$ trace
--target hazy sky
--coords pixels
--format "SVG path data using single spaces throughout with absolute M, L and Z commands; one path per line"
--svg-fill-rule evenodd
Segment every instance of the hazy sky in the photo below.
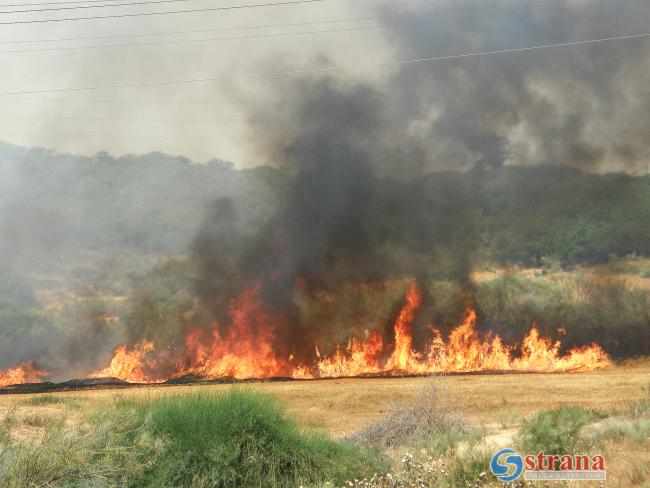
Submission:
M 6 25 L 0 25 L 0 54 L 3 64 L 0 93 L 152 81 L 192 79 L 236 74 L 293 70 L 317 66 L 372 63 L 388 60 L 450 55 L 646 33 L 650 32 L 650 3 L 642 0 L 323 0 L 312 3 L 112 19 Z M 635 165 L 646 170 L 650 165 L 647 137 L 650 132 L 650 37 L 540 51 L 332 73 L 350 85 L 368 83 L 384 102 L 378 109 L 388 123 L 367 139 L 394 140 L 401 154 L 420 158 L 422 168 L 463 168 L 480 161 L 502 161 L 508 164 L 572 164 L 587 169 L 628 170 Z M 218 157 L 244 167 L 268 162 L 270 156 L 255 150 L 255 130 L 276 130 L 284 121 L 276 100 L 305 95 L 291 92 L 294 75 L 151 87 L 108 89 L 0 97 L 0 141 L 91 155 L 103 149 L 115 154 L 159 151 L 187 156 L 199 162 Z M 264 0 L 180 0 L 170 3 L 24 13 L 0 13 L 1 22 L 259 4 Z M 204 30 L 215 32 L 70 41 L 15 43 L 34 40 Z M 79 46 L 149 42 L 157 45 L 74 49 Z M 2 12 L 22 8 L 6 6 L 15 2 L 35 4 L 38 0 L 3 0 Z M 241 37 L 237 39 L 171 44 L 167 41 Z M 269 117 L 260 124 L 250 118 Z M 255 30 L 249 27 L 282 25 Z M 313 22 L 354 19 L 336 23 Z
M 244 93 L 254 93 L 267 79 L 212 82 L 160 87 L 129 88 L 0 97 L 0 140 L 28 146 L 41 145 L 66 151 L 90 154 L 106 149 L 113 153 L 138 153 L 160 150 L 171 153 L 181 153 L 199 161 L 217 157 L 245 165 L 255 164 L 257 157 L 248 151 L 238 98 Z M 178 44 L 37 52 L 1 53 L 3 67 L 0 92 L 98 85 L 116 83 L 209 77 L 227 73 L 242 73 L 317 66 L 323 53 L 337 63 L 357 63 L 393 55 L 380 30 L 374 27 L 355 30 L 232 40 L 225 40 Z M 112 19 L 9 25 L 0 25 L 0 51 L 230 37 L 376 26 L 378 21 L 359 21 L 239 30 L 234 28 L 356 18 L 372 16 L 365 7 L 373 1 L 329 0 L 315 3 L 196 13 Z M 112 14 L 265 3 L 257 0 L 193 0 L 189 2 L 35 13 L 5 14 L 0 16 L 3 21 Z M 9 41 L 197 30 L 226 30 L 193 34 L 39 43 L 5 43 Z M 92 120 L 98 118 L 127 119 L 148 119 L 134 121 Z M 12 0 L 31 4 L 36 0 Z M 2 7 L 6 11 L 16 7 Z

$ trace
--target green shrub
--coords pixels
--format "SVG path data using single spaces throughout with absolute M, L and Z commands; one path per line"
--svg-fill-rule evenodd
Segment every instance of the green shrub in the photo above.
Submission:
M 84 423 L 73 429 L 66 427 L 65 418 L 50 422 L 41 436 L 28 440 L 12 442 L 10 438 L 11 420 L 4 421 L 0 428 L 0 488 L 50 487 L 111 486 L 125 486 L 149 464 L 155 462 L 163 443 L 148 436 L 147 425 L 137 421 L 135 417 L 124 412 L 104 411 L 93 417 L 90 422 Z
M 539 412 L 520 429 L 519 436 L 519 444 L 524 452 L 536 453 L 542 451 L 547 454 L 568 454 L 572 453 L 578 441 L 580 431 L 583 427 L 596 419 L 594 413 L 585 409 L 577 407 L 561 407 L 561 408 Z
M 650 438 L 650 419 L 640 419 L 629 421 L 618 419 L 613 419 L 596 431 L 593 437 L 599 440 L 607 439 L 608 440 L 616 440 L 624 438 L 630 439 L 638 443 L 642 443 L 646 441 Z
M 507 274 L 494 280 L 478 283 L 474 287 L 474 298 L 480 321 L 484 328 L 497 332 L 509 343 L 521 341 L 534 322 L 542 333 L 554 339 L 561 339 L 563 347 L 568 348 L 597 342 L 614 357 L 625 357 L 650 354 L 650 343 L 647 339 L 649 333 L 650 315 L 650 292 L 618 282 L 600 282 L 588 279 L 578 273 L 565 273 L 551 279 L 526 277 L 514 274 Z M 567 335 L 559 336 L 556 330 L 563 326 Z
M 322 481 L 341 482 L 353 476 L 363 476 L 377 471 L 382 467 L 375 454 L 351 444 L 335 442 L 320 434 L 302 432 L 270 396 L 250 391 L 234 389 L 222 395 L 204 392 L 134 403 L 123 403 L 121 408 L 132 408 L 143 421 L 150 419 L 152 432 L 166 440 L 165 454 L 137 480 L 136 486 L 164 486 L 187 487 L 203 486 L 218 487 L 244 486 L 249 487 L 292 487 Z

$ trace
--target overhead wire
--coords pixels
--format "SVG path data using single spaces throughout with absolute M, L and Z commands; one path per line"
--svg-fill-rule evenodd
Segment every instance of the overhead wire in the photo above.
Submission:
M 0 22 L 0 25 L 10 25 L 57 22 L 88 20 L 93 20 L 149 16 L 205 12 L 214 11 L 221 11 L 254 8 L 314 3 L 319 2 L 324 2 L 329 0 L 283 0 L 285 1 L 263 3 L 199 8 L 168 11 L 140 12 L 113 14 L 79 17 L 52 18 L 6 21 Z
M 0 96 L 4 96 L 85 91 L 90 91 L 102 89 L 110 89 L 175 85 L 200 83 L 238 79 L 249 79 L 290 76 L 299 74 L 332 72 L 378 68 L 383 67 L 424 63 L 517 53 L 524 53 L 540 50 L 574 46 L 583 46 L 623 40 L 641 39 L 650 37 L 650 33 L 615 36 L 578 41 L 572 41 L 487 51 L 481 51 L 450 55 L 378 61 L 380 62 L 300 68 L 287 70 L 235 73 L 226 74 L 208 77 L 173 80 L 158 80 L 143 82 L 131 82 L 51 89 L 26 90 L 5 92 L 0 92 Z
M 354 31 L 376 29 L 382 27 L 382 25 L 369 25 L 365 26 L 360 26 L 315 30 L 255 34 L 239 36 L 219 37 L 215 37 L 199 39 L 181 39 L 150 42 L 122 43 L 104 44 L 80 46 L 66 46 L 22 49 L 0 50 L 0 54 L 25 53 L 47 52 L 70 51 L 93 49 L 115 48 L 126 47 L 139 47 L 169 45 L 234 40 L 254 39 L 279 37 L 297 35 L 303 35 Z
M 293 27 L 307 25 L 352 22 L 379 21 L 388 20 L 393 17 L 354 17 L 350 18 L 346 18 L 322 20 L 276 24 L 255 25 L 251 26 L 231 27 L 204 29 L 172 31 L 143 33 L 134 33 L 103 35 L 74 37 L 67 37 L 21 40 L 0 40 L 0 44 L 19 44 L 26 43 L 57 42 L 110 39 L 141 37 L 194 34 L 216 32 L 222 32 L 244 30 L 269 29 L 274 28 Z
M 156 4 L 173 3 L 193 1 L 194 0 L 150 0 L 131 2 L 124 2 L 114 3 L 109 0 L 103 0 L 103 4 L 80 5 L 70 6 L 62 6 L 41 8 L 14 10 L 6 11 L 0 10 L 0 14 L 9 14 L 26 13 L 43 12 L 67 10 L 71 10 L 95 8 L 122 7 L 126 7 L 142 5 Z M 6 7 L 0 6 L 0 8 L 8 8 Z

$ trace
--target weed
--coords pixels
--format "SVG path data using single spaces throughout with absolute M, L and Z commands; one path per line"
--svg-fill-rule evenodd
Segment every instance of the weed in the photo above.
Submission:
M 251 391 L 234 389 L 224 394 L 199 393 L 132 403 L 130 407 L 142 421 L 149 419 L 152 433 L 167 440 L 163 456 L 145 472 L 137 486 L 216 487 L 244 486 L 251 487 L 292 487 L 324 480 L 339 482 L 355 473 L 363 475 L 382 467 L 378 457 L 372 452 L 359 446 L 333 441 L 321 434 L 302 432 L 291 419 L 286 417 L 283 410 L 271 396 Z M 123 402 L 121 408 L 129 408 L 129 402 Z
M 539 412 L 533 418 L 523 425 L 519 433 L 519 444 L 524 452 L 537 452 L 542 451 L 548 454 L 568 454 L 572 453 L 579 438 L 580 430 L 586 425 L 595 420 L 594 414 L 586 409 L 575 407 L 561 407 L 561 408 Z
M 30 406 L 38 406 L 59 404 L 63 402 L 63 399 L 60 397 L 52 395 L 36 395 L 38 396 L 33 396 L 24 400 L 24 404 Z
M 448 404 L 446 394 L 438 388 L 435 381 L 431 381 L 412 401 L 394 405 L 389 415 L 352 435 L 349 439 L 368 444 L 388 447 L 433 441 L 437 451 L 446 446 L 455 445 L 461 433 L 466 430 L 460 417 L 454 414 Z

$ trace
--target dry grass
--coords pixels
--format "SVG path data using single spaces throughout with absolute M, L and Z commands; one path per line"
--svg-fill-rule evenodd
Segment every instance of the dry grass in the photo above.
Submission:
M 534 412 L 569 405 L 609 412 L 616 417 L 624 414 L 626 418 L 646 417 L 647 392 L 643 388 L 650 383 L 650 360 L 626 361 L 623 365 L 591 373 L 573 374 L 485 375 L 445 376 L 436 379 L 436 389 L 444 391 L 445 395 L 430 397 L 432 381 L 428 378 L 347 379 L 297 382 L 262 382 L 254 384 L 255 388 L 271 393 L 285 403 L 289 412 L 297 417 L 302 425 L 324 429 L 337 436 L 345 436 L 373 425 L 384 426 L 386 418 L 396 417 L 395 404 L 403 405 L 397 416 L 401 423 L 417 418 L 416 424 L 430 425 L 434 430 L 441 413 L 459 415 L 470 428 L 480 427 L 482 439 L 468 448 L 464 438 L 442 457 L 418 457 L 419 449 L 415 449 L 416 459 L 406 459 L 399 449 L 392 449 L 401 478 L 354 486 L 398 487 L 409 486 L 424 475 L 433 476 L 443 486 L 455 486 L 455 482 L 470 480 L 473 486 L 491 486 L 489 479 L 476 478 L 484 469 L 486 457 L 497 447 L 513 446 L 519 425 Z M 221 391 L 229 389 L 230 385 L 147 387 L 126 390 L 102 390 L 67 392 L 47 395 L 22 395 L 0 396 L 0 420 L 11 411 L 16 423 L 12 436 L 41 438 L 41 428 L 29 425 L 48 417 L 74 419 L 76 415 L 113 403 L 115 397 L 144 399 L 170 395 L 184 395 L 198 390 Z M 650 481 L 650 439 L 638 439 L 625 433 L 630 420 L 615 425 L 624 435 L 602 435 L 600 449 L 606 457 L 608 466 L 608 486 L 617 487 L 641 486 Z M 398 434 L 391 428 L 379 433 L 391 438 Z M 601 430 L 610 425 L 596 423 L 593 427 Z M 448 462 L 448 469 L 441 471 L 443 462 Z M 427 401 L 433 408 L 421 408 Z
M 643 387 L 650 383 L 650 360 L 627 361 L 624 365 L 589 373 L 565 374 L 532 374 L 440 376 L 436 384 L 447 392 L 450 407 L 475 424 L 505 425 L 504 412 L 511 411 L 522 417 L 527 417 L 540 410 L 570 405 L 603 410 L 624 409 L 631 401 L 643 399 Z M 303 425 L 325 429 L 337 437 L 355 432 L 389 414 L 394 403 L 414 401 L 430 379 L 426 378 L 400 378 L 366 379 L 359 378 L 310 381 L 280 382 L 262 382 L 254 384 L 255 388 L 272 393 L 286 404 L 288 412 L 296 416 Z M 116 396 L 145 398 L 173 394 L 184 394 L 201 389 L 216 390 L 229 389 L 230 385 L 185 386 L 147 387 L 123 390 L 98 390 L 67 392 L 54 394 L 62 399 L 62 403 L 33 406 L 35 395 L 12 395 L 0 396 L 0 415 L 14 406 L 17 410 L 46 408 L 51 412 L 68 410 L 72 400 L 89 410 L 112 401 Z
M 429 381 L 414 398 L 407 401 L 397 402 L 391 407 L 389 414 L 375 422 L 348 436 L 352 441 L 384 447 L 394 447 L 406 444 L 410 441 L 423 438 L 431 438 L 452 431 L 460 433 L 466 430 L 461 416 L 450 407 L 447 393 L 439 387 L 437 381 Z

